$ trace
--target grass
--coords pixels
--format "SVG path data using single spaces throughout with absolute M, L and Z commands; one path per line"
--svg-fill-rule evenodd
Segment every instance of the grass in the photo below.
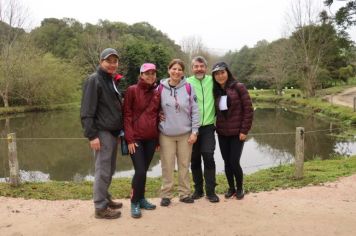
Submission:
M 289 188 L 297 188 L 310 185 L 319 185 L 326 182 L 334 181 L 343 176 L 348 176 L 356 174 L 356 156 L 352 157 L 344 158 L 339 157 L 332 160 L 315 160 L 304 163 L 304 178 L 300 179 L 293 178 L 294 169 L 294 165 L 287 165 L 275 167 L 259 171 L 250 175 L 245 176 L 244 183 L 245 192 L 255 192 L 266 191 Z M 44 183 L 24 183 L 17 187 L 12 187 L 6 183 L 0 183 L 0 195 L 8 197 L 17 197 L 37 199 L 57 200 L 74 199 L 88 200 L 92 198 L 92 182 L 83 182 L 79 183 L 71 182 L 66 182 L 52 181 Z M 113 180 L 110 190 L 114 198 L 129 198 L 131 190 L 131 178 L 121 178 Z M 159 197 L 159 193 L 161 184 L 161 178 L 148 178 L 146 188 L 146 196 L 150 198 L 155 197 Z M 216 192 L 220 194 L 224 193 L 227 188 L 227 184 L 225 175 L 217 175 L 217 183 Z
M 78 102 L 73 102 L 75 103 L 59 104 L 46 105 L 30 106 L 19 106 L 6 108 L 2 107 L 0 107 L 0 116 L 3 115 L 7 115 L 20 113 L 31 112 L 40 112 L 44 111 L 61 110 L 67 110 L 76 108 L 77 110 L 80 106 L 80 103 Z

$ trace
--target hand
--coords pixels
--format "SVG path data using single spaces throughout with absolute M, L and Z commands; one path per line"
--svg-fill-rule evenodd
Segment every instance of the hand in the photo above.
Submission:
M 138 147 L 138 144 L 136 143 L 132 143 L 128 144 L 129 155 L 130 154 L 134 154 L 136 150 L 136 147 Z
M 99 138 L 96 138 L 90 141 L 90 145 L 91 149 L 94 149 L 92 150 L 96 151 L 100 150 L 100 142 Z
M 193 144 L 196 142 L 197 138 L 197 134 L 193 133 L 189 136 L 188 141 L 188 143 L 192 145 Z
M 160 145 L 157 145 L 155 149 L 156 152 L 160 151 Z
M 165 121 L 165 116 L 163 112 L 161 111 L 160 110 L 159 117 L 160 121 Z
M 241 141 L 245 141 L 247 137 L 247 135 L 242 133 L 241 132 L 239 136 L 240 140 Z

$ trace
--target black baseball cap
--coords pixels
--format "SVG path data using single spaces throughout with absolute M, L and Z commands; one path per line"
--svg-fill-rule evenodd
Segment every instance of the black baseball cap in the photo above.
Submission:
M 228 66 L 225 62 L 219 62 L 215 64 L 214 64 L 212 68 L 212 73 L 216 72 L 217 71 L 224 70 L 229 67 Z
M 108 58 L 109 56 L 114 55 L 118 58 L 119 58 L 118 52 L 115 49 L 111 48 L 107 48 L 103 50 L 100 55 L 100 60 L 104 60 Z

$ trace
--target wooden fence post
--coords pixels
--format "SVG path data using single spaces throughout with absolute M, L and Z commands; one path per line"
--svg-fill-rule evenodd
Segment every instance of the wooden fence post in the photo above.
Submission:
M 12 186 L 19 186 L 20 182 L 19 173 L 19 168 L 17 156 L 16 138 L 16 134 L 15 133 L 11 133 L 7 135 L 8 145 L 8 150 L 9 164 L 10 184 Z
M 296 130 L 296 137 L 295 156 L 295 168 L 294 177 L 297 179 L 303 178 L 303 174 L 304 158 L 304 133 L 304 127 L 297 127 Z

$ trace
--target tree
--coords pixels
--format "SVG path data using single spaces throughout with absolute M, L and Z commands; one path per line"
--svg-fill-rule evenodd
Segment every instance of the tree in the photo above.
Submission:
M 249 87 L 252 85 L 250 79 L 256 68 L 256 55 L 254 49 L 248 48 L 247 46 L 243 46 L 238 52 L 234 53 L 234 54 L 231 59 L 231 64 L 230 66 L 232 74 L 237 77 L 240 81 L 244 83 Z
M 34 29 L 31 33 L 38 48 L 40 48 L 46 51 L 51 53 L 56 56 L 65 59 L 72 59 L 77 56 L 80 42 L 79 38 L 83 30 L 83 25 L 74 19 L 68 18 L 59 19 L 53 18 L 45 18 L 41 23 L 41 27 Z
M 323 65 L 323 59 L 334 41 L 334 36 L 330 32 L 329 27 L 333 27 L 329 24 L 321 23 L 318 17 L 318 13 L 320 10 L 313 5 L 311 0 L 305 0 L 303 1 L 299 0 L 294 2 L 293 2 L 290 16 L 290 24 L 294 30 L 290 38 L 292 65 L 298 77 L 298 80 L 302 89 L 307 97 L 315 96 L 315 92 L 319 85 L 318 77 Z
M 25 33 L 23 29 L 26 19 L 26 12 L 21 5 L 19 1 L 15 0 L 4 1 L 0 0 L 0 70 L 0 96 L 3 101 L 4 107 L 9 107 L 10 95 L 14 87 L 14 82 L 17 76 L 18 70 L 17 66 L 22 55 L 22 48 L 26 48 L 25 43 L 29 42 L 24 39 Z M 20 39 L 23 42 L 19 43 Z
M 121 56 L 120 60 L 122 64 L 120 66 L 125 77 L 126 81 L 126 85 L 135 84 L 139 75 L 139 71 L 140 65 L 146 62 L 150 62 L 156 64 L 157 68 L 157 76 L 159 79 L 162 78 L 167 77 L 167 66 L 169 62 L 173 55 L 168 54 L 169 50 L 162 45 L 158 44 L 154 44 L 129 36 L 125 39 L 125 43 L 121 49 L 120 47 Z
M 348 0 L 350 1 L 342 0 L 336 0 L 339 2 L 346 2 L 346 4 L 338 9 L 335 14 L 333 18 L 338 26 L 340 26 L 345 29 L 349 27 L 354 26 L 356 25 L 356 1 L 354 0 Z M 334 4 L 334 0 L 324 0 L 324 4 L 329 7 Z M 325 11 L 322 13 L 325 17 L 327 15 Z
M 45 53 L 37 48 L 33 45 L 28 45 L 24 50 L 23 57 L 20 59 L 18 67 L 18 74 L 16 79 L 15 88 L 16 88 L 13 92 L 13 98 L 16 100 L 17 104 L 26 105 L 40 105 L 54 103 L 60 103 L 71 102 L 79 98 L 80 84 L 80 80 L 84 76 L 80 70 L 78 70 L 78 66 L 73 63 L 68 63 L 61 59 L 55 57 L 50 53 Z
M 265 73 L 265 80 L 267 77 L 275 89 L 278 95 L 282 95 L 282 90 L 286 83 L 287 83 L 289 67 L 289 44 L 288 46 L 289 41 L 286 39 L 280 39 L 274 42 L 264 47 L 265 47 L 264 53 L 259 54 L 258 60 L 258 64 L 262 69 Z
M 182 59 L 186 62 L 187 66 L 186 65 L 187 70 L 186 74 L 191 74 L 191 66 L 190 66 L 192 59 L 196 56 L 202 56 L 209 62 L 213 62 L 210 60 L 211 56 L 203 42 L 201 37 L 195 36 L 190 36 L 182 39 L 180 43 L 182 50 L 185 54 L 185 57 Z

